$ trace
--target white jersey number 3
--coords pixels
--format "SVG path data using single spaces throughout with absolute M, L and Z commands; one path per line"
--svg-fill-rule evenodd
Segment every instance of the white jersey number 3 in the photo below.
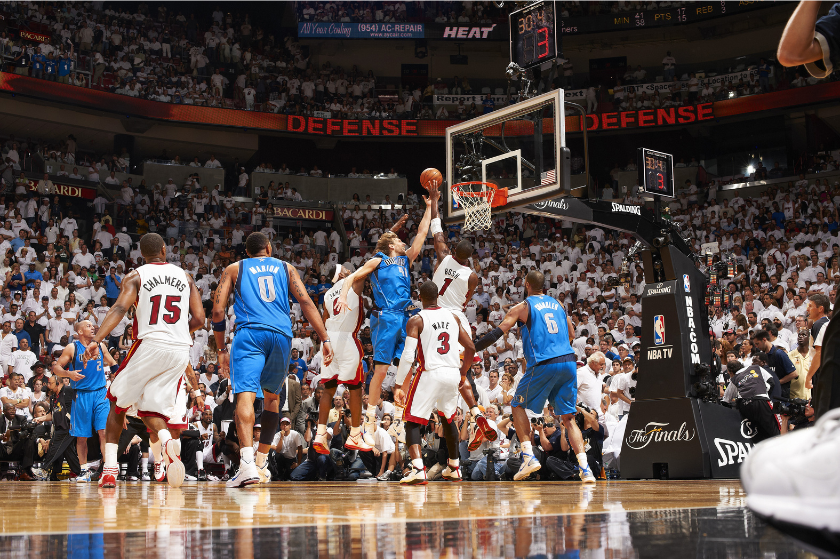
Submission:
M 546 323 L 547 329 L 550 334 L 555 334 L 559 332 L 558 326 L 555 320 L 552 313 L 548 313 L 544 315 Z
M 276 295 L 273 276 L 262 276 L 258 278 L 259 291 L 261 299 L 268 303 L 275 301 Z

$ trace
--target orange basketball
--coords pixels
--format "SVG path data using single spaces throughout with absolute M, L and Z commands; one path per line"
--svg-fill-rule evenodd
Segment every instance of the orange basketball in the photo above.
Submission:
M 441 186 L 443 181 L 442 175 L 440 171 L 434 168 L 428 168 L 422 172 L 420 179 L 421 184 L 425 189 L 429 190 L 432 181 L 436 182 L 437 186 Z

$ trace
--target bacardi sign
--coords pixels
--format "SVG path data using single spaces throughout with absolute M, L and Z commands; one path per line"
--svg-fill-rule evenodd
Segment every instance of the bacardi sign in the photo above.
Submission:
M 302 220 L 333 221 L 333 211 L 331 210 L 310 209 L 304 208 L 280 207 L 276 207 L 274 210 L 276 217 L 290 218 Z
M 44 196 L 52 196 L 56 195 L 73 197 L 77 198 L 92 199 L 96 198 L 96 189 L 65 184 L 53 181 L 53 191 L 46 193 L 38 193 Z M 38 181 L 32 179 L 28 179 L 28 189 L 33 192 L 38 192 Z

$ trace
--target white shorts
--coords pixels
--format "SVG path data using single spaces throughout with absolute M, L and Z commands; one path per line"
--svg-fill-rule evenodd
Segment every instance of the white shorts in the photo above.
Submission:
M 472 337 L 473 336 L 470 324 L 466 316 L 461 310 L 448 309 L 453 313 L 463 329 L 464 329 L 468 336 Z M 459 354 L 462 354 L 464 350 L 463 346 L 456 340 L 456 347 L 458 350 Z
M 334 354 L 332 362 L 328 366 L 322 367 L 322 377 L 321 382 L 336 380 L 340 384 L 355 386 L 364 382 L 364 371 L 361 363 L 363 352 L 361 342 L 350 333 L 328 333 Z
M 460 396 L 458 388 L 461 380 L 460 372 L 457 368 L 442 367 L 431 370 L 421 370 L 416 373 L 406 397 L 407 402 L 404 419 L 424 425 L 428 423 L 429 418 L 435 408 L 448 420 L 452 419 L 456 412 Z
M 223 458 L 223 454 L 214 452 L 214 445 L 209 445 L 203 448 L 203 462 L 206 464 L 216 464 L 224 462 Z
M 149 340 L 137 340 L 131 347 L 108 390 L 108 398 L 120 409 L 126 410 L 136 405 L 137 417 L 158 417 L 164 419 L 171 428 L 186 428 L 187 400 L 185 389 L 185 372 L 189 362 L 189 347 L 173 345 Z

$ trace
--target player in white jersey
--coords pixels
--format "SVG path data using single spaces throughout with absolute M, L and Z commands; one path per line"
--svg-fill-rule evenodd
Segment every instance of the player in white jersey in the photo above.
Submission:
M 438 303 L 441 307 L 450 311 L 455 315 L 464 330 L 472 336 L 472 331 L 464 310 L 479 282 L 478 276 L 469 264 L 475 248 L 466 238 L 457 244 L 454 257 L 451 253 L 443 233 L 437 207 L 432 207 L 430 229 L 433 236 L 437 262 L 432 281 L 439 287 Z M 495 442 L 498 432 L 492 428 L 478 407 L 475 396 L 477 392 L 470 368 L 465 381 L 459 388 L 460 393 L 475 419 L 478 428 L 468 446 L 469 451 L 473 451 L 479 447 L 484 439 Z
M 196 452 L 196 461 L 199 481 L 204 481 L 208 480 L 204 467 L 205 463 L 223 463 L 223 456 L 219 449 L 218 443 L 219 437 L 216 431 L 216 426 L 213 422 L 213 412 L 207 407 L 203 412 L 200 421 L 193 424 L 194 428 L 199 432 L 200 447 Z M 217 480 L 214 476 L 211 480 Z
M 351 431 L 344 446 L 348 449 L 362 451 L 373 451 L 373 446 L 366 441 L 361 427 L 362 411 L 362 392 L 365 378 L 362 365 L 363 351 L 361 343 L 357 336 L 364 319 L 364 306 L 360 296 L 363 291 L 365 281 L 363 277 L 357 278 L 347 292 L 346 307 L 339 311 L 338 301 L 346 277 L 352 273 L 342 266 L 336 265 L 327 272 L 334 283 L 324 296 L 323 320 L 333 348 L 333 361 L 322 369 L 322 381 L 325 387 L 320 400 L 318 425 L 313 446 L 319 454 L 330 454 L 330 449 L 326 439 L 328 418 L 338 384 L 344 384 L 349 391 L 349 406 L 351 413 Z
M 84 354 L 85 361 L 99 357 L 99 345 L 120 322 L 129 308 L 136 304 L 134 333 L 136 338 L 108 390 L 111 407 L 106 426 L 106 440 L 103 472 L 100 481 L 100 488 L 114 488 L 119 471 L 117 460 L 118 443 L 128 409 L 136 405 L 137 413 L 158 441 L 151 441 L 152 452 L 157 457 L 164 457 L 167 467 L 167 478 L 170 485 L 177 487 L 183 482 L 185 473 L 180 457 L 180 441 L 173 438 L 170 428 L 179 430 L 186 427 L 186 408 L 177 398 L 183 394 L 185 382 L 195 391 L 197 406 L 203 407 L 203 397 L 198 390 L 198 383 L 192 368 L 188 368 L 192 332 L 205 323 L 205 315 L 200 293 L 191 277 L 179 267 L 166 262 L 166 244 L 158 234 L 146 234 L 140 239 L 140 250 L 146 264 L 123 277 L 120 294 Z
M 448 463 L 442 474 L 444 479 L 455 481 L 461 480 L 458 453 L 459 431 L 455 421 L 459 397 L 459 388 L 464 386 L 467 373 L 473 361 L 475 350 L 471 337 L 451 311 L 438 307 L 438 288 L 434 282 L 429 281 L 420 286 L 420 297 L 423 309 L 407 322 L 405 344 L 396 378 L 395 401 L 405 407 L 405 420 L 406 440 L 411 458 L 412 472 L 401 480 L 401 484 L 415 485 L 427 483 L 420 445 L 421 441 L 420 426 L 428 424 L 429 417 L 436 408 L 440 416 L 448 453 Z M 408 374 L 415 359 L 419 338 L 420 349 L 418 360 L 420 364 L 409 383 Z M 463 361 L 459 354 L 458 344 L 464 349 Z

